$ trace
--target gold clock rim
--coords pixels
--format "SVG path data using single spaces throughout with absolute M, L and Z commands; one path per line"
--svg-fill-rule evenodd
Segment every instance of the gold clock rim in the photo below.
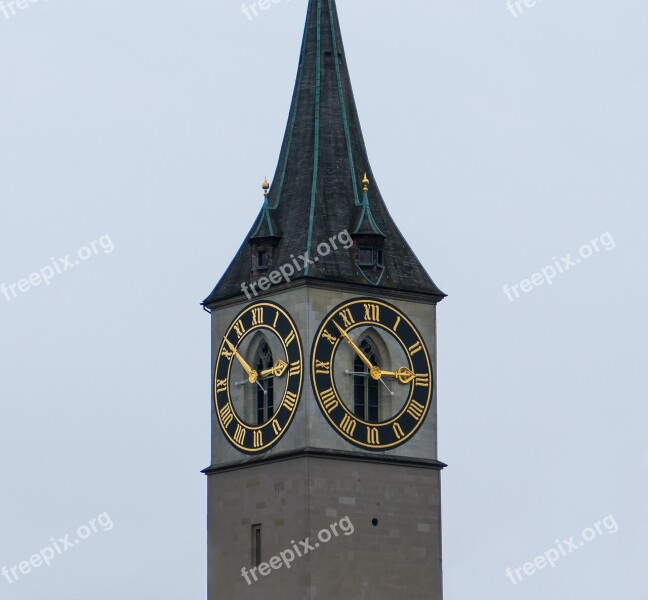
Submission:
M 340 303 L 330 310 L 324 320 L 320 323 L 314 338 L 315 342 L 311 349 L 311 381 L 316 397 L 318 406 L 325 417 L 338 434 L 354 444 L 373 450 L 381 450 L 399 446 L 406 442 L 419 431 L 431 408 L 432 404 L 436 379 L 429 351 L 419 330 L 405 314 L 397 307 L 382 300 L 368 297 L 360 297 Z M 316 384 L 315 363 L 316 348 L 322 339 L 322 332 L 331 321 L 336 313 L 353 304 L 360 304 L 369 302 L 383 306 L 393 311 L 407 323 L 415 333 L 421 345 L 424 352 L 430 375 L 430 385 L 424 414 L 421 420 L 421 424 L 416 427 L 407 435 L 393 443 L 374 445 L 358 441 L 343 430 L 337 424 L 323 408 L 319 390 Z M 331 375 L 331 381 L 337 397 L 341 400 L 340 406 L 348 416 L 352 418 L 360 424 L 370 428 L 385 428 L 397 422 L 403 415 L 411 402 L 414 391 L 413 385 L 407 400 L 398 414 L 388 420 L 377 423 L 370 423 L 355 416 L 347 407 L 337 389 L 333 375 Z M 408 363 L 412 366 L 411 357 L 406 346 L 395 332 L 387 326 L 379 322 L 369 321 L 360 321 L 344 331 L 348 332 L 360 326 L 376 326 L 382 328 L 396 338 L 408 357 Z M 343 338 L 339 338 L 332 347 L 331 356 L 334 357 Z
M 292 317 L 281 305 L 267 301 L 262 301 L 250 305 L 241 311 L 234 317 L 225 333 L 217 354 L 218 358 L 215 363 L 212 381 L 214 385 L 213 402 L 220 428 L 230 443 L 236 447 L 247 452 L 259 453 L 276 444 L 287 431 L 292 423 L 300 403 L 304 379 L 304 353 L 298 328 Z M 275 435 L 268 443 L 259 448 L 252 448 L 240 444 L 232 438 L 223 424 L 217 402 L 217 394 L 215 384 L 219 361 L 225 346 L 225 340 L 231 332 L 238 320 L 252 309 L 260 306 L 266 306 L 276 309 L 286 317 L 294 332 L 299 351 L 301 366 L 299 381 L 299 388 L 297 404 L 285 426 L 280 433 Z M 233 404 L 231 397 L 229 380 L 233 361 L 230 361 L 228 368 L 227 402 L 237 423 L 248 431 L 254 432 L 266 428 L 269 422 L 261 426 L 252 426 L 244 422 L 240 417 Z M 256 325 L 251 328 L 237 341 L 236 348 L 240 345 L 240 342 L 252 332 L 261 329 L 267 329 L 273 332 L 281 341 L 284 352 L 288 357 L 288 351 L 284 339 L 276 333 L 274 329 L 266 325 Z M 281 402 L 277 409 L 277 413 L 284 404 L 288 388 L 287 384 Z

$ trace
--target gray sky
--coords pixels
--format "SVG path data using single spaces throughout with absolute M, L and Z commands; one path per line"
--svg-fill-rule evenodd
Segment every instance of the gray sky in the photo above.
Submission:
M 648 474 L 645 341 L 647 156 L 646 2 L 543 0 L 519 14 L 502 0 L 450 2 L 367 0 L 338 0 L 349 65 L 373 168 L 395 220 L 438 285 L 450 295 L 439 308 L 440 459 L 451 465 L 443 474 L 445 587 L 447 599 L 647 598 Z M 261 206 L 260 183 L 274 171 L 289 108 L 307 0 L 283 0 L 248 21 L 238 0 L 170 2 L 166 0 L 41 0 L 0 14 L 0 282 L 9 286 L 41 270 L 51 281 L 0 294 L 0 456 L 0 566 L 11 567 L 106 512 L 113 526 L 99 527 L 82 543 L 10 584 L 0 575 L 0 599 L 32 600 L 64 595 L 71 600 L 205 598 L 206 481 L 199 471 L 209 464 L 209 318 L 198 305 L 220 277 Z M 611 515 L 617 525 L 550 566 L 513 585 L 504 570 L 518 568 Z M 549 284 L 520 283 L 568 254 L 574 264 Z M 518 285 L 519 298 L 505 296 L 502 285 Z

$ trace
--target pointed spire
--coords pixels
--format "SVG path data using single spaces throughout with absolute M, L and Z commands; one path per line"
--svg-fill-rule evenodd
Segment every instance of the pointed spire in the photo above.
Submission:
M 346 231 L 381 237 L 384 242 L 384 272 L 380 280 L 371 284 L 381 287 L 414 292 L 440 299 L 444 296 L 431 279 L 403 237 L 390 215 L 372 173 L 352 88 L 335 0 L 309 0 L 296 81 L 284 137 L 272 186 L 264 189 L 264 204 L 248 238 L 286 233 L 276 245 L 273 264 L 288 264 L 293 256 L 306 255 L 314 261 L 293 277 L 293 281 L 303 277 L 334 282 L 347 286 L 366 285 L 367 280 L 358 265 L 355 248 L 339 250 L 326 256 L 317 256 L 317 249 L 324 242 Z M 249 279 L 251 259 L 248 244 L 243 244 L 227 271 L 205 303 L 209 304 L 240 294 L 240 283 Z

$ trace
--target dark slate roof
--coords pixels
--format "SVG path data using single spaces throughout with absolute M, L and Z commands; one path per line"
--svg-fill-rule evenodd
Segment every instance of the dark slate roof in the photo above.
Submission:
M 275 175 L 262 209 L 244 242 L 220 281 L 204 303 L 208 305 L 241 294 L 241 284 L 251 280 L 250 239 L 272 237 L 275 245 L 273 264 L 275 268 L 291 262 L 291 256 L 309 255 L 314 260 L 319 244 L 344 231 L 383 238 L 385 272 L 374 287 L 378 294 L 382 288 L 416 292 L 441 299 L 444 295 L 434 283 L 409 246 L 389 214 L 373 175 L 363 138 L 344 51 L 335 0 L 310 0 L 297 77 L 287 126 Z M 305 278 L 350 284 L 373 285 L 356 263 L 354 251 L 340 249 L 319 260 L 294 276 L 293 280 Z M 365 172 L 369 179 L 368 191 L 362 191 Z

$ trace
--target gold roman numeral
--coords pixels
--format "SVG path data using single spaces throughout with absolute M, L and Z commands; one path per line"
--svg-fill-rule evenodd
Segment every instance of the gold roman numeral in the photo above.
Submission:
M 415 382 L 416 381 L 415 385 L 418 387 L 422 387 L 429 388 L 430 382 L 430 378 L 429 374 L 418 374 L 417 373 Z
M 279 423 L 275 418 L 272 422 L 273 432 L 274 430 L 275 435 L 279 435 L 279 434 L 282 430 L 282 429 Z
M 379 432 L 377 428 L 373 428 L 367 427 L 367 443 L 371 445 L 379 445 L 380 443 L 379 436 Z
M 216 382 L 216 393 L 226 392 L 227 390 L 228 384 L 228 380 L 226 379 L 221 380 L 217 379 Z
M 242 446 L 245 439 L 246 433 L 245 427 L 244 429 L 240 424 L 239 424 L 237 424 L 237 427 L 234 436 L 234 437 L 235 442 Z
M 219 412 L 222 423 L 225 429 L 228 427 L 234 418 L 233 412 L 229 404 L 227 404 L 221 408 Z
M 345 414 L 340 424 L 340 428 L 349 436 L 353 436 L 357 423 L 357 422 L 346 414 Z
M 415 420 L 419 421 L 422 417 L 425 411 L 425 407 L 416 401 L 412 400 L 408 408 L 407 413 L 411 415 Z
M 337 337 L 336 337 L 332 335 L 325 329 L 322 333 L 322 337 L 331 343 L 331 345 L 335 345 L 337 341 Z
M 329 414 L 333 412 L 339 405 L 339 401 L 333 389 L 329 387 L 329 389 L 321 393 L 320 396 L 321 401 L 325 409 Z
M 396 331 L 401 321 L 401 317 L 399 316 L 398 315 L 395 323 L 393 327 L 393 330 Z
M 224 347 L 223 346 L 222 353 L 221 351 L 222 356 L 228 360 L 232 360 L 231 359 L 234 355 L 234 353 L 228 350 Z
M 258 431 L 254 431 L 254 439 L 253 443 L 255 448 L 259 448 L 263 446 L 263 431 L 261 430 L 256 430 Z
M 288 346 L 294 341 L 296 336 L 295 335 L 294 331 L 291 331 L 285 339 L 285 345 Z
M 234 328 L 239 340 L 245 334 L 246 330 L 244 325 L 242 321 L 238 320 L 234 325 Z
M 301 364 L 300 360 L 292 363 L 291 362 L 289 374 L 291 376 L 296 376 L 300 375 L 301 371 Z
M 409 351 L 410 355 L 414 355 L 422 350 L 422 346 L 420 342 L 418 340 L 416 343 L 409 347 Z
M 291 412 L 294 410 L 297 402 L 297 395 L 289 391 L 287 391 L 285 396 L 284 403 L 286 407 Z
M 316 374 L 330 375 L 330 362 L 325 362 L 318 360 L 316 360 L 315 369 Z
M 275 328 L 276 329 L 280 313 L 277 310 L 273 324 L 273 328 Z
M 344 327 L 347 328 L 351 327 L 355 322 L 352 315 L 351 310 L 347 308 L 339 312 L 338 314 L 343 321 Z
M 404 433 L 399 423 L 394 423 L 393 428 L 393 430 L 396 436 L 399 440 L 403 438 L 404 437 Z
M 252 326 L 260 325 L 264 323 L 264 307 L 256 307 L 252 309 Z
M 380 306 L 376 304 L 364 304 L 365 318 L 366 321 L 380 322 Z

